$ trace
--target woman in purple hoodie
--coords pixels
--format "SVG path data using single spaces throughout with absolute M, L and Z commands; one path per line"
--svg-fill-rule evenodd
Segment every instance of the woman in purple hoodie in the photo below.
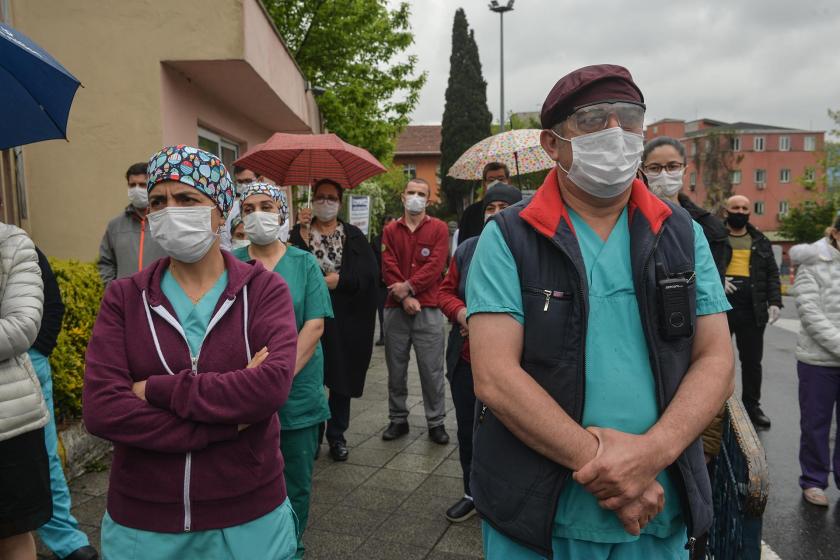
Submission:
M 87 349 L 84 388 L 84 421 L 90 432 L 115 443 L 106 511 L 102 524 L 102 554 L 107 560 L 124 559 L 241 558 L 286 559 L 294 556 L 296 545 L 294 515 L 286 495 L 283 458 L 279 448 L 280 428 L 277 412 L 288 396 L 295 366 L 297 333 L 289 289 L 280 276 L 265 270 L 259 262 L 243 263 L 220 249 L 219 234 L 234 198 L 229 174 L 216 156 L 189 146 L 170 146 L 152 157 L 148 166 L 149 218 L 152 235 L 168 255 L 129 278 L 114 281 L 108 287 Z

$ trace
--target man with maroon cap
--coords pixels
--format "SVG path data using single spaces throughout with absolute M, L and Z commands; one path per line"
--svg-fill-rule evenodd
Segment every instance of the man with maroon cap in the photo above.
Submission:
M 699 437 L 733 389 L 732 354 L 725 313 L 729 307 L 704 235 L 685 211 L 654 196 L 636 176 L 643 147 L 644 97 L 627 70 L 617 65 L 582 67 L 559 80 L 548 95 L 541 113 L 543 148 L 557 164 L 533 198 L 498 213 L 484 229 L 470 267 L 467 296 L 472 363 L 477 400 L 471 480 L 472 497 L 483 518 L 484 551 L 488 560 L 554 557 L 575 559 L 686 558 L 708 531 L 712 522 L 711 491 Z

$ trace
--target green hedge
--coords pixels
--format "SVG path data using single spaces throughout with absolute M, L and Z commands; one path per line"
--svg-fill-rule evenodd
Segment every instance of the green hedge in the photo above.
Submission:
M 80 417 L 82 408 L 82 390 L 86 349 L 103 294 L 103 286 L 95 264 L 49 258 L 50 264 L 55 274 L 66 310 L 61 331 L 58 337 L 57 345 L 50 357 L 50 362 L 53 372 L 53 388 L 56 419 L 66 418 Z

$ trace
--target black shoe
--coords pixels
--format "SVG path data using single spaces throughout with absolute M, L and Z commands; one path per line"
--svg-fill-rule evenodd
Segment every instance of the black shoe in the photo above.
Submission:
M 63 558 L 62 560 L 98 560 L 99 556 L 97 550 L 93 547 L 88 545 L 80 548 L 76 550 L 69 555 Z
M 385 343 L 384 338 L 381 338 L 376 341 L 375 346 L 379 346 L 380 347 L 385 345 Z
M 751 420 L 753 424 L 756 428 L 769 429 L 771 426 L 771 420 L 767 417 L 759 406 L 756 406 L 751 408 L 747 409 L 748 415 Z
M 441 425 L 429 429 L 428 434 L 429 439 L 438 444 L 443 445 L 448 444 L 450 440 L 449 436 L 446 431 L 443 425 Z
M 391 422 L 386 430 L 383 432 L 382 437 L 383 440 L 388 441 L 394 440 L 403 436 L 409 433 L 409 426 L 407 422 L 399 423 Z
M 332 459 L 337 462 L 343 462 L 348 460 L 349 452 L 344 442 L 337 441 L 330 444 L 329 452 Z
M 465 497 L 464 497 L 459 500 L 445 512 L 445 517 L 452 522 L 461 522 L 466 520 L 473 516 L 476 512 L 473 500 Z

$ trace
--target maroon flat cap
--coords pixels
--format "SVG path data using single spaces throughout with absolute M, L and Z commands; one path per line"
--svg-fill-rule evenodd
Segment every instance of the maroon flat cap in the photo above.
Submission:
M 545 99 L 540 115 L 541 125 L 544 129 L 548 129 L 567 118 L 578 108 L 596 103 L 614 101 L 624 101 L 644 105 L 644 98 L 642 92 L 634 82 L 630 73 L 626 68 L 617 65 L 604 64 L 583 67 L 572 72 L 558 80 Z

